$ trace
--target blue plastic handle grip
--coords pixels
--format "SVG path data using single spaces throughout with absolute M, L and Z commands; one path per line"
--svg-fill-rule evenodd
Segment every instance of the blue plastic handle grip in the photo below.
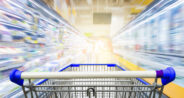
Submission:
M 24 81 L 25 80 L 21 79 L 21 73 L 23 72 L 16 69 L 14 69 L 10 72 L 10 76 L 9 76 L 11 81 L 21 86 L 23 85 Z
M 176 76 L 176 74 L 174 68 L 170 67 L 169 67 L 164 70 L 163 71 L 163 76 L 161 78 L 162 84 L 165 85 L 175 80 Z

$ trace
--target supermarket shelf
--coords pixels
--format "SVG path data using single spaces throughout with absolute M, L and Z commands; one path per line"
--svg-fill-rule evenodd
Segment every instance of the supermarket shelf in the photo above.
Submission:
M 40 5 L 36 0 L 32 4 L 32 0 L 27 0 L 26 2 L 22 2 L 18 0 L 6 0 L 2 2 L 6 5 L 4 5 L 0 7 L 0 12 L 3 16 L 4 17 L 0 17 L 0 24 L 3 29 L 0 35 L 1 35 L 0 48 L 1 48 L 0 61 L 0 67 L 1 75 L 0 84 L 2 83 L 4 89 L 1 92 L 0 98 L 2 94 L 6 96 L 13 95 L 16 93 L 20 92 L 20 90 L 18 91 L 16 86 L 12 86 L 13 84 L 6 81 L 10 81 L 7 77 L 9 73 L 10 70 L 15 68 L 19 68 L 23 70 L 29 71 L 42 70 L 46 70 L 42 67 L 47 63 L 48 63 L 53 60 L 57 60 L 59 59 L 58 55 L 61 54 L 62 49 L 59 47 L 61 43 L 58 42 L 59 38 L 56 34 L 60 34 L 61 37 L 63 33 L 64 34 L 62 29 L 66 29 L 67 31 L 65 32 L 71 32 L 67 34 L 79 33 L 76 29 L 60 16 L 56 17 L 57 13 L 53 13 L 55 12 L 49 8 L 41 6 Z M 21 40 L 15 38 L 15 37 L 19 37 L 20 35 Z M 8 40 L 4 40 L 6 37 L 10 39 Z M 74 35 L 71 36 L 80 36 L 76 34 Z M 9 83 L 11 86 L 13 87 L 9 87 Z M 41 42 L 45 42 L 41 44 L 40 45 Z M 3 91 L 5 90 L 6 92 Z
M 4 25 L 9 28 L 13 28 L 14 29 L 23 31 L 34 32 L 33 30 L 27 29 L 27 28 L 20 25 L 16 25 L 9 22 L 4 21 L 0 19 L 0 24 Z
M 36 15 L 38 17 L 50 24 L 54 26 L 59 26 L 57 24 L 53 23 L 50 21 L 49 22 L 49 18 L 44 17 L 46 16 L 41 16 L 40 17 L 41 13 L 34 9 L 29 7 L 26 5 L 18 1 L 15 2 L 18 4 L 19 4 L 19 6 L 23 6 L 22 5 L 26 8 L 24 8 L 25 11 L 31 13 L 29 14 L 35 15 L 34 13 L 39 13 L 39 15 Z M 17 7 L 18 7 L 18 6 L 17 6 Z
M 7 22 L 6 22 L 2 20 L 0 20 L 0 24 L 1 24 L 7 27 L 8 28 L 10 28 L 23 31 L 24 29 L 25 31 L 25 27 L 24 27 L 17 25 Z
M 117 35 L 119 34 L 123 31 L 127 29 L 132 27 L 134 25 L 139 23 L 144 20 L 145 20 L 150 17 L 159 12 L 163 10 L 161 9 L 163 9 L 176 2 L 178 1 L 176 0 L 154 0 L 148 7 L 139 14 L 131 21 L 119 31 L 119 33 L 115 36 L 119 36 Z
M 0 67 L 0 71 L 6 70 L 19 67 L 23 66 L 25 63 L 24 61 L 24 63 L 20 63 L 12 65 L 12 64 L 8 66 L 6 66 Z
M 26 30 L 27 31 L 34 32 L 31 30 L 25 29 L 27 28 L 23 26 L 18 24 L 13 24 L 10 22 L 5 21 L 4 19 L 0 19 L 0 23 L 5 25 L 12 26 L 17 28 L 21 28 Z M 40 28 L 45 27 L 40 25 L 39 25 L 35 23 L 31 22 L 27 20 L 23 20 L 30 25 L 35 25 L 35 24 Z
M 70 24 L 64 19 L 54 11 L 47 6 L 45 5 L 44 4 L 42 1 L 38 0 L 33 1 L 31 0 L 30 2 L 41 9 L 43 9 L 43 11 L 47 13 L 47 14 L 51 16 L 57 20 L 68 29 L 73 31 L 75 33 L 80 32 Z M 57 26 L 59 25 L 54 25 Z
M 19 64 L 23 64 L 21 63 L 23 62 L 19 63 L 15 61 L 6 61 L 8 62 L 0 63 L 0 68 L 7 67 L 7 66 L 11 66 Z
M 33 55 L 30 57 L 26 59 L 26 61 L 14 64 L 11 64 L 16 62 L 10 62 L 7 64 L 0 64 L 0 71 L 7 70 L 14 68 L 17 68 L 23 66 L 28 62 L 35 59 L 41 58 L 41 57 L 45 55 L 35 55 L 37 54 Z
M 24 56 L 26 54 L 24 53 L 19 53 L 17 54 L 0 54 L 0 59 L 7 58 L 11 58 L 19 56 Z
M 30 8 L 22 3 L 18 1 L 13 1 L 9 0 L 8 2 L 9 2 L 15 6 L 21 9 L 22 10 L 23 10 L 27 13 L 29 13 L 33 18 L 34 16 L 34 11 L 35 13 L 39 13 L 39 12 Z M 27 19 L 25 18 L 27 17 L 23 17 L 26 19 L 24 21 L 29 24 L 31 25 L 35 25 L 35 24 L 39 26 L 40 27 L 44 27 L 42 26 L 37 24 Z M 46 19 L 45 20 L 48 22 Z
M 33 16 L 36 15 L 33 13 L 39 13 L 41 15 L 40 12 L 39 12 L 36 10 L 32 9 L 26 5 L 18 1 L 12 1 L 10 2 L 9 0 L 10 3 L 19 8 L 23 10 Z M 42 19 L 48 23 L 54 25 L 52 26 L 57 26 L 57 24 L 52 23 L 49 21 L 48 20 L 49 18 L 46 19 L 45 16 L 38 16 L 38 17 Z M 25 18 L 27 17 L 23 17 L 25 22 L 26 22 L 32 25 L 36 24 L 37 25 L 40 27 L 44 27 L 42 26 L 37 24 L 28 20 L 28 19 Z M 22 6 L 23 6 L 23 7 L 22 8 Z M 44 18 L 43 19 L 43 17 L 44 17 Z
M 24 20 L 25 18 L 21 16 L 16 12 L 8 9 L 1 6 L 0 7 L 0 11 L 4 11 L 2 12 L 7 13 L 11 15 L 16 16 L 16 18 L 21 19 L 19 20 Z
M 26 44 L 23 42 L 14 42 L 16 41 L 8 42 L 0 41 L 0 46 L 3 47 L 1 46 L 6 47 L 20 48 L 28 48 L 28 44 Z
M 166 56 L 170 56 L 175 57 L 184 58 L 184 55 L 172 53 L 166 53 L 154 52 L 150 52 L 140 51 L 136 51 L 138 52 L 151 54 L 158 55 Z
M 8 2 L 13 5 L 28 13 L 31 15 L 34 15 L 34 11 L 33 11 L 29 9 L 28 8 L 27 6 L 22 3 L 18 1 L 13 0 L 9 0 Z

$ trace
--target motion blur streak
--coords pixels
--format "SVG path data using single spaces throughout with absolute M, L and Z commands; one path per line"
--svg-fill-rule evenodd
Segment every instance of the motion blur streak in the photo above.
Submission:
M 12 69 L 17 69 L 21 71 L 34 72 L 46 72 L 59 71 L 57 70 L 73 63 L 84 64 L 115 64 L 119 65 L 127 70 L 157 70 L 164 69 L 168 67 L 173 67 L 176 71 L 176 79 L 171 83 L 164 87 L 164 91 L 165 96 L 173 98 L 184 98 L 184 50 L 184 0 L 0 0 L 0 97 L 11 98 L 23 98 L 23 93 L 21 87 L 18 86 L 9 81 L 8 75 Z M 152 83 L 153 80 L 145 79 L 147 83 Z M 25 80 L 25 84 L 29 81 Z

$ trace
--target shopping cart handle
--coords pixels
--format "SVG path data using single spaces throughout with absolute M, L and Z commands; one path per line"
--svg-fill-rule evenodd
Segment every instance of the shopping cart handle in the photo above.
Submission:
M 72 72 L 23 72 L 16 69 L 12 70 L 12 72 L 10 74 L 10 80 L 15 83 L 21 86 L 22 86 L 24 81 L 23 79 L 56 79 L 73 78 L 87 78 L 85 77 L 92 78 L 110 78 L 114 77 L 121 78 L 161 78 L 163 86 L 169 83 L 174 80 L 176 76 L 175 71 L 172 67 L 169 67 L 163 70 L 153 71 L 123 71 L 105 72 Z

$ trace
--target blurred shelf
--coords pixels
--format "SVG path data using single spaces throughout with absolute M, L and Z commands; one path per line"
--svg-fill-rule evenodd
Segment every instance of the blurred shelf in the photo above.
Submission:
M 23 21 L 24 21 L 29 24 L 32 25 L 36 24 L 37 25 L 40 27 L 44 27 L 40 25 L 33 22 L 28 19 L 23 15 L 24 16 L 21 16 L 17 13 L 11 13 L 16 11 L 12 11 L 6 8 L 2 7 L 0 7 L 0 10 L 4 11 L 5 14 L 6 12 L 10 13 L 12 17 L 18 16 L 15 18 L 18 18 L 19 22 L 20 20 Z M 33 12 L 40 13 L 35 10 L 33 11 L 34 10 L 29 7 L 23 4 L 20 5 L 20 4 L 21 3 L 16 3 L 19 4 L 19 5 L 15 5 L 16 4 L 14 3 L 13 2 L 15 1 L 11 1 L 12 4 L 14 4 L 14 5 L 15 6 L 28 13 L 33 16 L 35 14 L 31 12 Z M 38 15 L 39 18 L 47 22 L 48 23 L 54 25 L 52 26 L 56 26 L 58 25 L 50 22 L 52 21 L 48 21 L 48 17 L 46 20 L 46 17 L 42 16 L 43 17 L 39 16 Z M 24 5 L 25 8 L 19 7 L 23 5 Z M 27 30 L 30 31 L 32 30 Z
M 5 66 L 1 67 L 0 66 L 0 71 L 6 70 L 19 67 L 23 66 L 25 63 L 26 62 L 22 63 L 15 64 L 11 65 L 13 64 Z
M 26 44 L 23 42 L 18 42 L 12 41 L 10 42 L 0 41 L 0 47 L 9 47 L 18 48 L 22 48 L 26 47 L 24 48 L 28 47 L 28 44 Z
M 2 6 L 0 6 L 0 11 L 3 11 L 5 13 L 11 14 L 10 15 L 15 17 L 21 20 L 24 20 L 25 18 L 17 13 L 16 11 L 13 11 Z
M 40 58 L 44 56 L 44 54 L 40 55 L 36 54 L 32 54 L 32 55 L 26 58 L 23 58 L 27 60 L 19 63 L 20 62 L 15 63 L 17 62 L 10 62 L 6 63 L 8 62 L 1 64 L 0 65 L 0 71 L 7 70 L 14 68 L 22 67 L 23 66 L 30 61 L 32 61 L 32 60 Z M 27 53 L 27 55 L 28 55 L 32 53 Z M 26 55 L 26 54 L 25 53 L 25 55 Z
M 25 27 L 21 27 L 23 26 L 13 24 L 2 20 L 0 20 L 0 24 L 6 26 L 8 28 L 14 29 L 22 31 L 25 30 Z
M 136 51 L 138 52 L 151 54 L 158 55 L 166 56 L 170 56 L 175 57 L 184 58 L 184 55 L 173 53 L 167 53 L 155 52 L 150 52 L 140 51 Z
M 27 28 L 20 25 L 13 24 L 9 22 L 4 21 L 0 19 L 0 24 L 1 24 L 7 27 L 8 28 L 14 29 L 26 32 L 35 32 L 35 31 L 28 29 Z
M 0 54 L 0 58 L 1 60 L 0 61 L 8 60 L 6 59 L 3 60 L 3 58 L 12 58 L 20 56 L 24 56 L 26 54 L 24 53 L 20 53 L 16 54 Z
M 22 62 L 12 61 L 6 61 L 2 63 L 0 63 L 0 68 L 6 67 L 9 66 L 13 66 L 18 64 L 22 64 Z
M 13 95 L 17 94 L 20 90 L 16 90 L 18 86 L 11 86 L 15 84 L 10 82 L 8 76 L 10 71 L 15 68 L 21 69 L 23 71 L 32 71 L 36 69 L 37 68 L 42 70 L 44 65 L 52 60 L 58 59 L 58 53 L 64 48 L 57 48 L 60 44 L 57 39 L 58 39 L 57 34 L 59 35 L 59 33 L 63 34 L 62 28 L 63 30 L 63 28 L 67 29 L 67 32 L 73 33 L 72 30 L 76 31 L 71 25 L 59 16 L 61 18 L 55 17 L 58 13 L 51 13 L 51 11 L 46 8 L 43 8 L 42 5 L 36 4 L 37 3 L 32 3 L 31 0 L 26 1 L 14 0 L 9 0 L 5 1 L 2 1 L 6 4 L 2 6 L 0 6 L 0 13 L 3 17 L 0 17 L 0 24 L 2 29 L 1 36 L 0 36 L 2 40 L 0 40 L 0 65 L 1 77 L 0 82 L 3 87 L 2 92 L 7 94 L 11 92 L 13 92 L 9 95 Z M 4 82 L 5 84 L 4 86 L 3 84 Z M 5 90 L 6 92 L 3 91 Z
M 23 10 L 31 14 L 32 15 L 34 15 L 45 21 L 50 24 L 54 26 L 57 26 L 57 24 L 50 21 L 52 20 L 49 20 L 50 18 L 44 16 L 39 12 L 37 10 L 26 5 L 21 2 L 17 1 L 16 2 L 12 1 L 17 4 L 18 4 L 18 6 L 16 5 L 18 7 L 22 9 L 20 6 L 22 6 L 23 4 L 24 8 Z M 34 14 L 34 13 L 38 13 L 39 15 Z

